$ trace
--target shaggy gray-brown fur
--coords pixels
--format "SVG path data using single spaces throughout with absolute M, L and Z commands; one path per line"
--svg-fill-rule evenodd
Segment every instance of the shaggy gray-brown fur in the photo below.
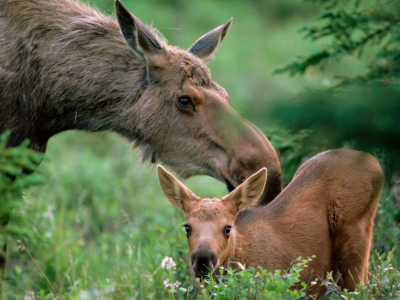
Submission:
M 44 152 L 49 138 L 60 132 L 73 129 L 92 131 L 112 130 L 125 137 L 140 147 L 143 159 L 159 160 L 169 165 L 183 177 L 199 174 L 207 174 L 227 183 L 230 188 L 234 187 L 260 168 L 267 167 L 270 175 L 267 202 L 274 198 L 281 190 L 280 168 L 277 156 L 269 141 L 255 126 L 239 117 L 228 104 L 229 99 L 225 90 L 212 81 L 209 71 L 205 65 L 212 57 L 231 25 L 231 20 L 211 31 L 198 40 L 186 51 L 170 46 L 116 1 L 117 20 L 105 15 L 86 5 L 73 0 L 31 0 L 27 1 L 1 0 L 0 8 L 0 134 L 7 129 L 12 130 L 7 146 L 16 146 L 28 137 L 31 141 L 30 148 Z M 179 98 L 187 99 L 189 104 L 179 104 Z

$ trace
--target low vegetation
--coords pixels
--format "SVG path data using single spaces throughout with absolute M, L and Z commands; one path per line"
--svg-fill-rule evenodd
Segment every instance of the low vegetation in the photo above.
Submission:
M 188 269 L 188 253 L 185 234 L 182 228 L 184 218 L 178 211 L 170 207 L 159 189 L 155 172 L 151 172 L 147 166 L 139 166 L 135 157 L 118 137 L 110 134 L 99 136 L 74 132 L 56 137 L 50 146 L 50 157 L 63 152 L 62 157 L 43 160 L 40 169 L 43 173 L 23 178 L 36 178 L 32 184 L 42 184 L 28 187 L 22 185 L 14 193 L 14 203 L 24 204 L 13 208 L 13 217 L 8 226 L 17 225 L 26 229 L 7 237 L 9 262 L 7 266 L 6 280 L 2 284 L 4 299 L 82 299 L 197 299 L 230 299 L 239 298 L 255 299 L 262 297 L 275 300 L 278 294 L 281 299 L 301 299 L 307 291 L 307 286 L 311 284 L 325 284 L 329 289 L 325 299 L 364 299 L 370 294 L 376 299 L 400 299 L 400 279 L 398 254 L 390 250 L 399 248 L 400 232 L 396 218 L 392 217 L 392 196 L 386 188 L 382 196 L 377 213 L 369 284 L 364 288 L 359 287 L 355 293 L 339 290 L 334 282 L 321 280 L 304 283 L 302 290 L 289 289 L 298 281 L 298 275 L 302 268 L 307 267 L 307 260 L 300 260 L 290 269 L 269 273 L 265 270 L 251 268 L 237 272 L 222 270 L 218 283 L 208 282 L 201 291 L 198 283 L 192 281 Z M 184 182 L 200 196 L 225 195 L 225 186 L 208 177 L 199 177 Z M 32 154 L 23 147 L 5 150 L 3 143 L 1 154 L 2 161 L 12 153 L 22 153 L 22 158 Z M 75 157 L 82 163 L 66 166 L 63 161 L 69 161 L 69 156 Z M 120 160 L 105 159 L 105 151 L 110 151 Z M 76 137 L 85 138 L 85 148 L 75 142 Z M 69 144 L 69 151 L 64 153 L 62 148 Z M 2 190 L 10 185 L 2 182 Z M 23 216 L 24 224 L 18 221 Z

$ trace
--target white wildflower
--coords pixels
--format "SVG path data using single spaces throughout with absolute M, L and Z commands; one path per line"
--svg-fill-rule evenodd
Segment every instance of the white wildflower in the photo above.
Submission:
M 181 284 L 181 282 L 177 281 L 173 284 L 174 289 L 175 288 L 178 289 Z
M 173 284 L 170 283 L 169 279 L 167 279 L 163 281 L 164 286 L 166 290 L 171 290 L 169 289 L 173 288 Z
M 318 284 L 317 283 L 316 281 L 313 281 L 309 284 L 314 285 Z
M 33 300 L 35 299 L 34 294 L 34 292 L 32 291 L 27 291 L 25 295 L 24 296 L 24 300 Z
M 181 282 L 177 281 L 175 283 L 171 283 L 169 279 L 167 279 L 163 281 L 164 286 L 167 291 L 171 293 L 176 289 L 180 288 Z
M 357 291 L 353 292 L 348 293 L 354 295 L 359 295 L 359 292 L 355 292 Z
M 162 260 L 161 266 L 162 268 L 167 269 L 176 269 L 176 264 L 172 258 L 167 256 Z

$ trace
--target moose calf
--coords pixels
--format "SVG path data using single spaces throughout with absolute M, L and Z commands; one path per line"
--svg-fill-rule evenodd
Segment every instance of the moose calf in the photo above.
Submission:
M 291 183 L 272 202 L 265 206 L 249 207 L 257 203 L 266 183 L 267 173 L 265 167 L 250 177 L 230 193 L 221 199 L 201 199 L 159 165 L 158 174 L 161 188 L 170 203 L 183 211 L 187 222 L 185 226 L 193 270 L 197 277 L 205 276 L 210 270 L 215 271 L 221 266 L 227 267 L 230 262 L 239 262 L 248 267 L 262 266 L 270 271 L 289 268 L 292 262 L 299 256 L 305 257 L 316 256 L 302 272 L 301 280 L 306 282 L 316 277 L 324 277 L 331 270 L 340 287 L 354 290 L 357 284 L 364 283 L 367 278 L 368 262 L 374 219 L 384 179 L 382 170 L 377 160 L 369 154 L 352 150 L 340 149 L 320 153 L 303 164 L 296 173 Z M 316 286 L 310 292 L 320 294 L 324 292 L 324 287 Z

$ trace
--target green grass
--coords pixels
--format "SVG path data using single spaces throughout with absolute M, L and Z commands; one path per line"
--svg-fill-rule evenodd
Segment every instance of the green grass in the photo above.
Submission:
M 123 140 L 112 134 L 88 134 L 80 132 L 68 132 L 51 139 L 45 161 L 39 167 L 45 175 L 45 185 L 34 187 L 25 192 L 23 213 L 27 216 L 33 238 L 22 239 L 20 243 L 10 240 L 9 254 L 10 262 L 7 269 L 7 280 L 4 285 L 4 299 L 21 299 L 30 291 L 34 291 L 35 299 L 52 299 L 58 296 L 63 299 L 175 299 L 176 293 L 170 294 L 162 282 L 168 278 L 171 282 L 180 281 L 179 299 L 189 298 L 194 294 L 187 263 L 189 258 L 185 234 L 182 228 L 183 216 L 167 202 L 158 186 L 156 172 L 147 166 L 140 165 L 135 152 L 131 152 Z M 389 214 L 393 208 L 389 193 L 385 192 L 379 205 L 373 248 L 386 252 L 399 245 L 400 237 L 399 228 Z M 225 186 L 209 177 L 198 177 L 184 182 L 198 195 L 204 197 L 213 195 L 220 196 L 225 195 Z M 398 255 L 388 261 L 371 266 L 374 277 L 383 277 L 379 282 L 388 289 L 388 280 L 394 280 L 397 285 L 400 279 L 398 272 L 389 276 L 381 272 L 391 264 L 398 268 Z M 238 277 L 228 286 L 231 290 L 235 281 L 244 294 L 253 282 L 248 275 L 230 275 Z M 161 269 L 161 261 L 166 256 L 172 257 L 177 263 L 176 271 Z M 219 299 L 228 299 L 229 289 L 223 292 L 220 287 L 210 293 L 220 293 Z M 208 300 L 209 293 L 197 296 Z M 287 282 L 281 285 L 287 291 Z M 275 287 L 275 293 L 279 292 L 280 287 Z M 371 294 L 375 283 L 371 283 Z M 400 290 L 394 286 L 395 292 Z
M 186 265 L 187 253 L 186 239 L 182 229 L 182 216 L 169 205 L 158 186 L 156 172 L 138 162 L 136 153 L 131 151 L 122 139 L 112 134 L 95 135 L 78 132 L 70 132 L 54 137 L 49 144 L 47 158 L 40 167 L 45 175 L 46 184 L 31 189 L 25 193 L 25 204 L 24 213 L 31 218 L 32 231 L 37 233 L 44 239 L 40 242 L 33 240 L 23 240 L 21 244 L 32 254 L 33 260 L 26 251 L 19 252 L 13 247 L 14 251 L 11 255 L 11 263 L 8 267 L 8 278 L 5 288 L 6 299 L 21 299 L 26 291 L 34 290 L 38 298 L 41 290 L 45 295 L 52 291 L 47 279 L 52 283 L 55 291 L 63 299 L 81 299 L 86 295 L 90 299 L 161 299 L 165 297 L 163 281 L 169 275 L 159 267 L 164 256 L 171 256 L 179 263 L 174 279 L 189 284 L 189 273 Z M 216 194 L 223 195 L 226 189 L 223 185 L 208 177 L 200 177 L 186 182 L 193 191 L 204 197 Z M 48 279 L 40 274 L 42 269 Z M 39 268 L 35 264 L 33 259 L 37 261 Z

